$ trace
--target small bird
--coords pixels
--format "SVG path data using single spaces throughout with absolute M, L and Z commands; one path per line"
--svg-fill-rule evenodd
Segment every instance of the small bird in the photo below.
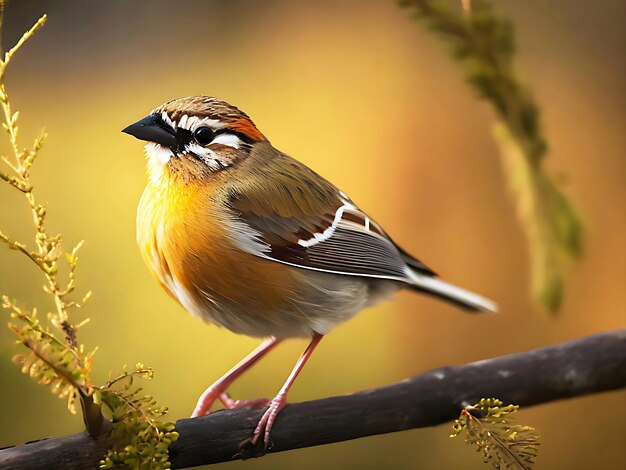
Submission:
M 205 415 L 217 399 L 227 408 L 243 406 L 264 406 L 265 410 L 250 439 L 253 445 L 269 446 L 271 429 L 294 381 L 324 335 L 365 308 L 378 303 L 400 289 L 408 289 L 437 297 L 472 312 L 496 311 L 496 305 L 490 300 L 440 280 L 431 269 L 398 246 L 376 222 L 365 213 L 343 192 L 305 165 L 276 149 L 243 111 L 219 99 L 205 95 L 172 100 L 154 109 L 148 116 L 125 128 L 124 132 L 144 141 L 147 156 L 148 182 L 139 204 L 137 218 L 137 242 L 148 268 L 167 293 L 193 315 L 237 333 L 266 339 L 260 346 L 207 389 L 198 401 L 192 417 Z M 273 400 L 236 401 L 227 394 L 228 387 L 243 373 L 283 340 L 295 337 L 310 338 L 310 343 Z

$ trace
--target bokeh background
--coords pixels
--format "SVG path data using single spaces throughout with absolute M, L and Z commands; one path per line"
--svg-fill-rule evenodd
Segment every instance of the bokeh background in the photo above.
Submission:
M 135 208 L 146 180 L 141 143 L 119 132 L 161 102 L 184 95 L 207 94 L 221 97 L 245 110 L 277 147 L 305 162 L 342 188 L 389 231 L 398 242 L 450 280 L 496 299 L 503 309 L 499 316 L 470 316 L 430 299 L 404 292 L 382 306 L 366 311 L 328 336 L 301 375 L 289 398 L 295 402 L 388 384 L 429 369 L 524 350 L 624 326 L 626 322 L 626 258 L 624 238 L 626 223 L 626 72 L 625 3 L 621 0 L 552 2 L 498 1 L 499 7 L 516 22 L 520 50 L 519 69 L 539 99 L 550 144 L 549 170 L 567 178 L 566 190 L 587 224 L 586 254 L 571 272 L 562 312 L 550 319 L 529 302 L 527 247 L 507 191 L 497 150 L 490 134 L 492 110 L 475 99 L 439 40 L 416 24 L 392 1 L 160 1 L 52 1 L 22 0 L 8 3 L 4 44 L 11 44 L 45 11 L 50 20 L 11 64 L 6 83 L 14 106 L 21 111 L 21 129 L 28 140 L 45 125 L 50 135 L 34 174 L 38 196 L 50 204 L 49 224 L 71 244 L 86 238 L 79 269 L 79 289 L 95 291 L 86 314 L 93 321 L 80 332 L 83 343 L 98 347 L 94 378 L 100 382 L 123 365 L 140 361 L 156 368 L 156 379 L 145 387 L 170 408 L 172 420 L 187 416 L 204 388 L 256 345 L 256 340 L 234 335 L 193 318 L 161 292 L 144 267 L 134 243 Z M 521 410 L 519 420 L 537 428 L 542 437 L 538 469 L 619 468 L 626 457 L 626 395 L 621 391 Z M 470 447 L 448 438 L 450 427 L 446 425 L 269 456 L 252 461 L 223 464 L 226 469 L 269 469 L 486 468 Z M 0 446 L 81 431 L 81 417 L 69 415 L 61 402 L 19 372 L 10 359 L 18 350 L 11 332 L 0 327 Z M 231 388 L 235 397 L 273 396 L 305 345 L 305 341 L 288 341 Z M 19 255 L 0 249 L 0 291 L 46 310 L 39 274 Z M 0 186 L 0 227 L 20 240 L 31 236 L 30 220 L 23 200 L 8 188 Z

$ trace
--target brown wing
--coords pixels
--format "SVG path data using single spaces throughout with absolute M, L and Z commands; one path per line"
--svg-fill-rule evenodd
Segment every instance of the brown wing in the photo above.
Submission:
M 287 166 L 284 161 L 278 167 L 281 173 L 278 177 L 274 174 L 263 175 L 267 168 L 256 169 L 257 178 L 231 190 L 229 204 L 238 221 L 248 228 L 250 238 L 263 245 L 263 249 L 257 250 L 253 244 L 246 244 L 241 247 L 263 257 L 302 268 L 340 274 L 399 280 L 405 282 L 411 282 L 407 270 L 417 271 L 422 274 L 434 275 L 433 271 L 398 247 L 376 223 L 354 205 L 350 199 L 321 177 L 296 161 L 289 158 Z

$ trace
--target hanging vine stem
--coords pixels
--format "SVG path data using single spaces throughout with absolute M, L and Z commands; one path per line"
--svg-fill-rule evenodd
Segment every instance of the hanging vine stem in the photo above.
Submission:
M 461 0 L 461 4 L 440 0 L 397 0 L 401 6 L 408 8 L 446 43 L 463 72 L 467 82 L 477 93 L 479 98 L 492 106 L 496 117 L 493 134 L 498 145 L 505 175 L 516 205 L 517 214 L 528 242 L 531 271 L 531 294 L 536 303 L 553 313 L 558 310 L 562 302 L 569 261 L 580 257 L 583 249 L 583 225 L 577 213 L 555 178 L 546 171 L 544 163 L 549 153 L 540 118 L 540 108 L 529 89 L 519 78 L 515 71 L 514 62 L 516 46 L 512 22 L 498 14 L 489 0 Z

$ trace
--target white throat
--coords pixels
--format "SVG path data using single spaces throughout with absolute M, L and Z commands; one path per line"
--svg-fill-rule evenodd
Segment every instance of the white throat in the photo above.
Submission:
M 154 142 L 147 142 L 145 145 L 145 150 L 150 166 L 165 166 L 174 155 L 170 149 L 159 144 Z
M 160 184 L 163 178 L 165 167 L 174 155 L 170 149 L 154 142 L 147 142 L 145 146 L 145 151 L 148 162 L 147 161 L 148 176 L 154 184 Z

